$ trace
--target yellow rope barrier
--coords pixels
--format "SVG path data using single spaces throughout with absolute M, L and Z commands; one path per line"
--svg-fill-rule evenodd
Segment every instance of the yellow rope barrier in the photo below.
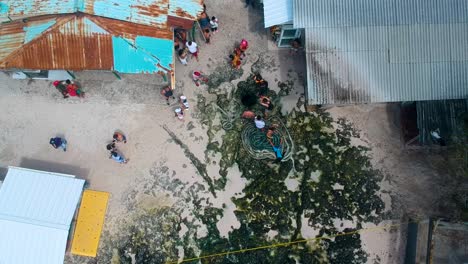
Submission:
M 308 239 L 304 239 L 288 242 L 279 243 L 275 244 L 256 247 L 224 252 L 203 256 L 185 259 L 178 261 L 170 261 L 165 264 L 173 264 L 184 263 L 203 259 L 219 257 L 228 255 L 233 254 L 245 253 L 246 252 L 264 249 L 268 249 L 272 248 L 288 246 L 295 244 L 307 242 L 312 241 L 317 241 L 323 239 L 329 239 L 338 237 L 343 236 L 356 234 L 362 232 L 382 230 L 387 228 L 391 228 L 399 226 L 403 224 L 407 224 L 410 222 L 405 222 L 407 223 L 391 224 L 387 225 L 368 228 L 361 229 L 353 231 L 326 236 L 317 237 Z

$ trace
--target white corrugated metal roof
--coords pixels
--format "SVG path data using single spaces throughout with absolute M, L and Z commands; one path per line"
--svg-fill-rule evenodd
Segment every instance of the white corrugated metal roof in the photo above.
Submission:
M 468 13 L 459 10 L 468 10 L 467 0 L 449 0 L 440 5 L 441 1 L 397 0 L 377 0 L 373 1 L 363 0 L 350 1 L 342 0 L 320 0 L 314 1 L 294 0 L 294 27 L 305 27 L 308 76 L 308 99 L 310 104 L 337 104 L 455 99 L 462 99 L 468 97 Z
M 64 230 L 10 221 L 4 220 L 0 220 L 0 264 L 63 264 L 67 241 L 68 236 L 68 232 Z
M 74 178 L 74 176 L 19 168 L 9 167 L 7 175 L 0 190 L 0 263 L 29 264 L 42 264 L 63 263 L 66 244 L 71 222 L 83 190 L 84 180 Z
M 291 22 L 293 19 L 293 0 L 263 0 L 264 12 L 264 20 L 265 28 L 271 27 L 271 26 L 283 24 L 287 22 Z

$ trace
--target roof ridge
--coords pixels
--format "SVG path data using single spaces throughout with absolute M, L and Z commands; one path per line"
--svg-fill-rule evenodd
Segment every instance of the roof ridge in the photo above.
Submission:
M 76 18 L 76 14 L 69 14 L 65 15 L 57 15 L 56 19 L 56 23 L 28 42 L 21 45 L 15 50 L 11 53 L 0 60 L 0 65 L 3 64 L 7 69 L 8 65 L 8 61 L 9 61 L 17 56 L 28 47 L 34 44 L 41 39 L 53 31 L 57 30 L 59 27 L 69 22 L 73 19 Z
M 87 13 L 84 12 L 83 15 L 95 24 L 99 26 L 108 32 L 113 35 L 120 35 L 118 34 L 120 33 L 116 32 L 109 27 L 103 23 L 102 23 L 96 18 L 98 18 L 102 16 L 98 16 Z M 101 18 L 105 18 L 114 20 L 118 20 L 119 19 L 115 19 L 104 17 Z M 77 0 L 79 1 L 81 0 Z

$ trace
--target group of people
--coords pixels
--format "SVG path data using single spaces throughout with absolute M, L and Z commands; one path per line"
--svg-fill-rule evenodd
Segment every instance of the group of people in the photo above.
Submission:
M 122 164 L 126 164 L 129 160 L 130 159 L 127 159 L 120 153 L 116 147 L 116 143 L 120 143 L 122 142 L 126 144 L 127 140 L 124 134 L 117 131 L 113 134 L 113 138 L 111 143 L 107 144 L 106 149 L 111 152 L 110 153 L 109 159 L 112 159 L 117 162 Z M 66 139 L 62 137 L 57 136 L 55 137 L 50 139 L 49 143 L 53 148 L 57 149 L 61 149 L 65 152 L 67 151 L 67 147 L 68 143 Z
M 246 56 L 245 53 L 248 47 L 248 43 L 247 40 L 243 39 L 242 39 L 239 45 L 240 46 L 235 47 L 233 52 L 229 57 L 231 60 L 231 66 L 236 69 L 238 69 L 240 68 L 242 63 L 242 59 Z
M 218 31 L 219 26 L 219 22 L 217 18 L 213 16 L 210 18 L 206 12 L 206 6 L 204 6 L 204 10 L 200 16 L 198 22 L 201 28 L 204 39 L 207 44 L 210 44 L 211 40 L 211 36 L 212 34 L 216 34 Z
M 198 44 L 194 41 L 187 40 L 187 35 L 185 31 L 179 30 L 176 35 L 175 44 L 175 48 L 180 62 L 184 65 L 188 65 L 188 55 L 189 55 L 199 61 L 199 48 Z M 206 25 L 202 26 L 202 32 L 206 43 L 210 45 L 211 39 L 211 34 L 217 34 L 219 25 L 217 18 L 213 16 L 214 17 L 202 19 L 199 21 L 207 21 Z
M 106 149 L 110 152 L 109 159 L 112 159 L 117 162 L 121 164 L 126 164 L 129 160 L 124 157 L 118 150 L 116 146 L 116 143 L 122 143 L 123 141 L 124 145 L 127 141 L 126 136 L 122 133 L 117 131 L 113 133 L 113 138 L 111 143 L 107 144 Z
M 58 80 L 53 82 L 54 87 L 62 94 L 64 98 L 68 98 L 70 96 L 75 97 L 79 97 L 83 98 L 85 96 L 85 92 L 74 82 L 68 79 L 64 81 L 58 81 Z
M 179 59 L 182 64 L 186 66 L 188 65 L 188 55 L 190 54 L 193 59 L 194 56 L 198 62 L 199 60 L 198 56 L 199 54 L 199 50 L 198 45 L 196 42 L 192 41 L 188 41 L 183 45 L 179 44 L 177 52 L 178 54 Z
M 265 133 L 266 138 L 272 147 L 278 161 L 282 159 L 282 137 L 278 145 L 274 143 L 274 136 L 276 135 L 278 126 L 277 124 L 270 124 L 268 127 L 264 118 L 268 118 L 269 114 L 274 108 L 272 101 L 267 95 L 268 89 L 268 83 L 259 73 L 253 74 L 253 78 L 257 91 L 256 95 L 258 96 L 258 104 L 263 107 L 263 117 L 254 113 L 253 111 L 249 110 L 244 111 L 241 117 L 249 120 L 253 120 L 256 128 Z
M 188 110 L 189 108 L 189 103 L 187 97 L 184 95 L 180 95 L 178 100 L 179 106 L 173 111 L 175 111 L 175 115 L 179 120 L 183 121 L 184 119 L 184 111 Z M 169 100 L 171 98 L 175 100 L 176 99 L 172 90 L 171 87 L 167 86 L 161 90 L 161 93 L 165 98 L 167 105 L 170 105 Z
M 184 111 L 188 110 L 189 108 L 189 104 L 186 96 L 182 95 L 179 98 L 180 107 L 176 108 L 175 111 L 175 115 L 180 121 L 184 121 L 184 115 L 185 117 Z

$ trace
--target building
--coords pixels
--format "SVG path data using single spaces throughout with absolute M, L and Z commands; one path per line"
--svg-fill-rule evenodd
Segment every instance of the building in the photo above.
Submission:
M 72 220 L 83 192 L 84 180 L 75 178 L 75 176 L 13 167 L 9 167 L 6 177 L 0 188 L 0 263 L 31 264 L 63 264 Z
M 468 253 L 466 249 L 468 246 L 468 222 L 459 221 L 453 222 L 447 219 L 437 219 L 431 218 L 426 220 L 410 222 L 408 223 L 405 256 L 404 264 L 417 264 L 460 263 L 467 263 L 468 259 Z
M 3 0 L 0 5 L 0 69 L 18 72 L 16 77 L 46 77 L 51 73 L 56 75 L 58 71 L 70 73 L 74 71 L 91 70 L 133 74 L 161 74 L 165 76 L 174 72 L 174 59 L 173 28 L 177 27 L 190 28 L 203 10 L 203 0 L 148 0 L 144 1 L 94 0 Z
M 276 47 L 283 48 L 290 47 L 293 40 L 301 37 L 303 30 L 294 28 L 293 23 L 293 0 L 263 0 L 264 22 L 265 28 L 269 28 L 271 36 L 276 43 Z
M 402 139 L 405 147 L 432 146 L 443 146 L 457 144 L 464 144 L 467 133 L 468 121 L 468 99 L 460 99 L 458 100 L 439 100 L 425 101 L 403 102 L 400 107 L 401 119 Z
M 463 124 L 459 116 L 467 111 L 468 85 L 468 2 L 464 0 L 434 1 L 404 0 L 276 0 L 264 0 L 264 15 L 265 27 L 277 28 L 275 39 L 279 47 L 287 47 L 289 42 L 299 36 L 305 48 L 307 75 L 306 97 L 308 105 L 335 105 L 390 102 L 403 102 L 401 109 L 401 119 L 404 145 L 430 145 L 434 143 L 431 132 L 439 129 L 440 136 L 450 142 Z
M 307 92 L 309 104 L 345 104 L 456 99 L 464 99 L 468 97 L 468 2 L 464 0 L 434 1 L 404 0 L 357 0 L 353 1 L 343 0 L 291 0 L 293 4 L 293 27 L 305 29 L 305 44 L 308 72 L 307 77 L 308 85 Z

